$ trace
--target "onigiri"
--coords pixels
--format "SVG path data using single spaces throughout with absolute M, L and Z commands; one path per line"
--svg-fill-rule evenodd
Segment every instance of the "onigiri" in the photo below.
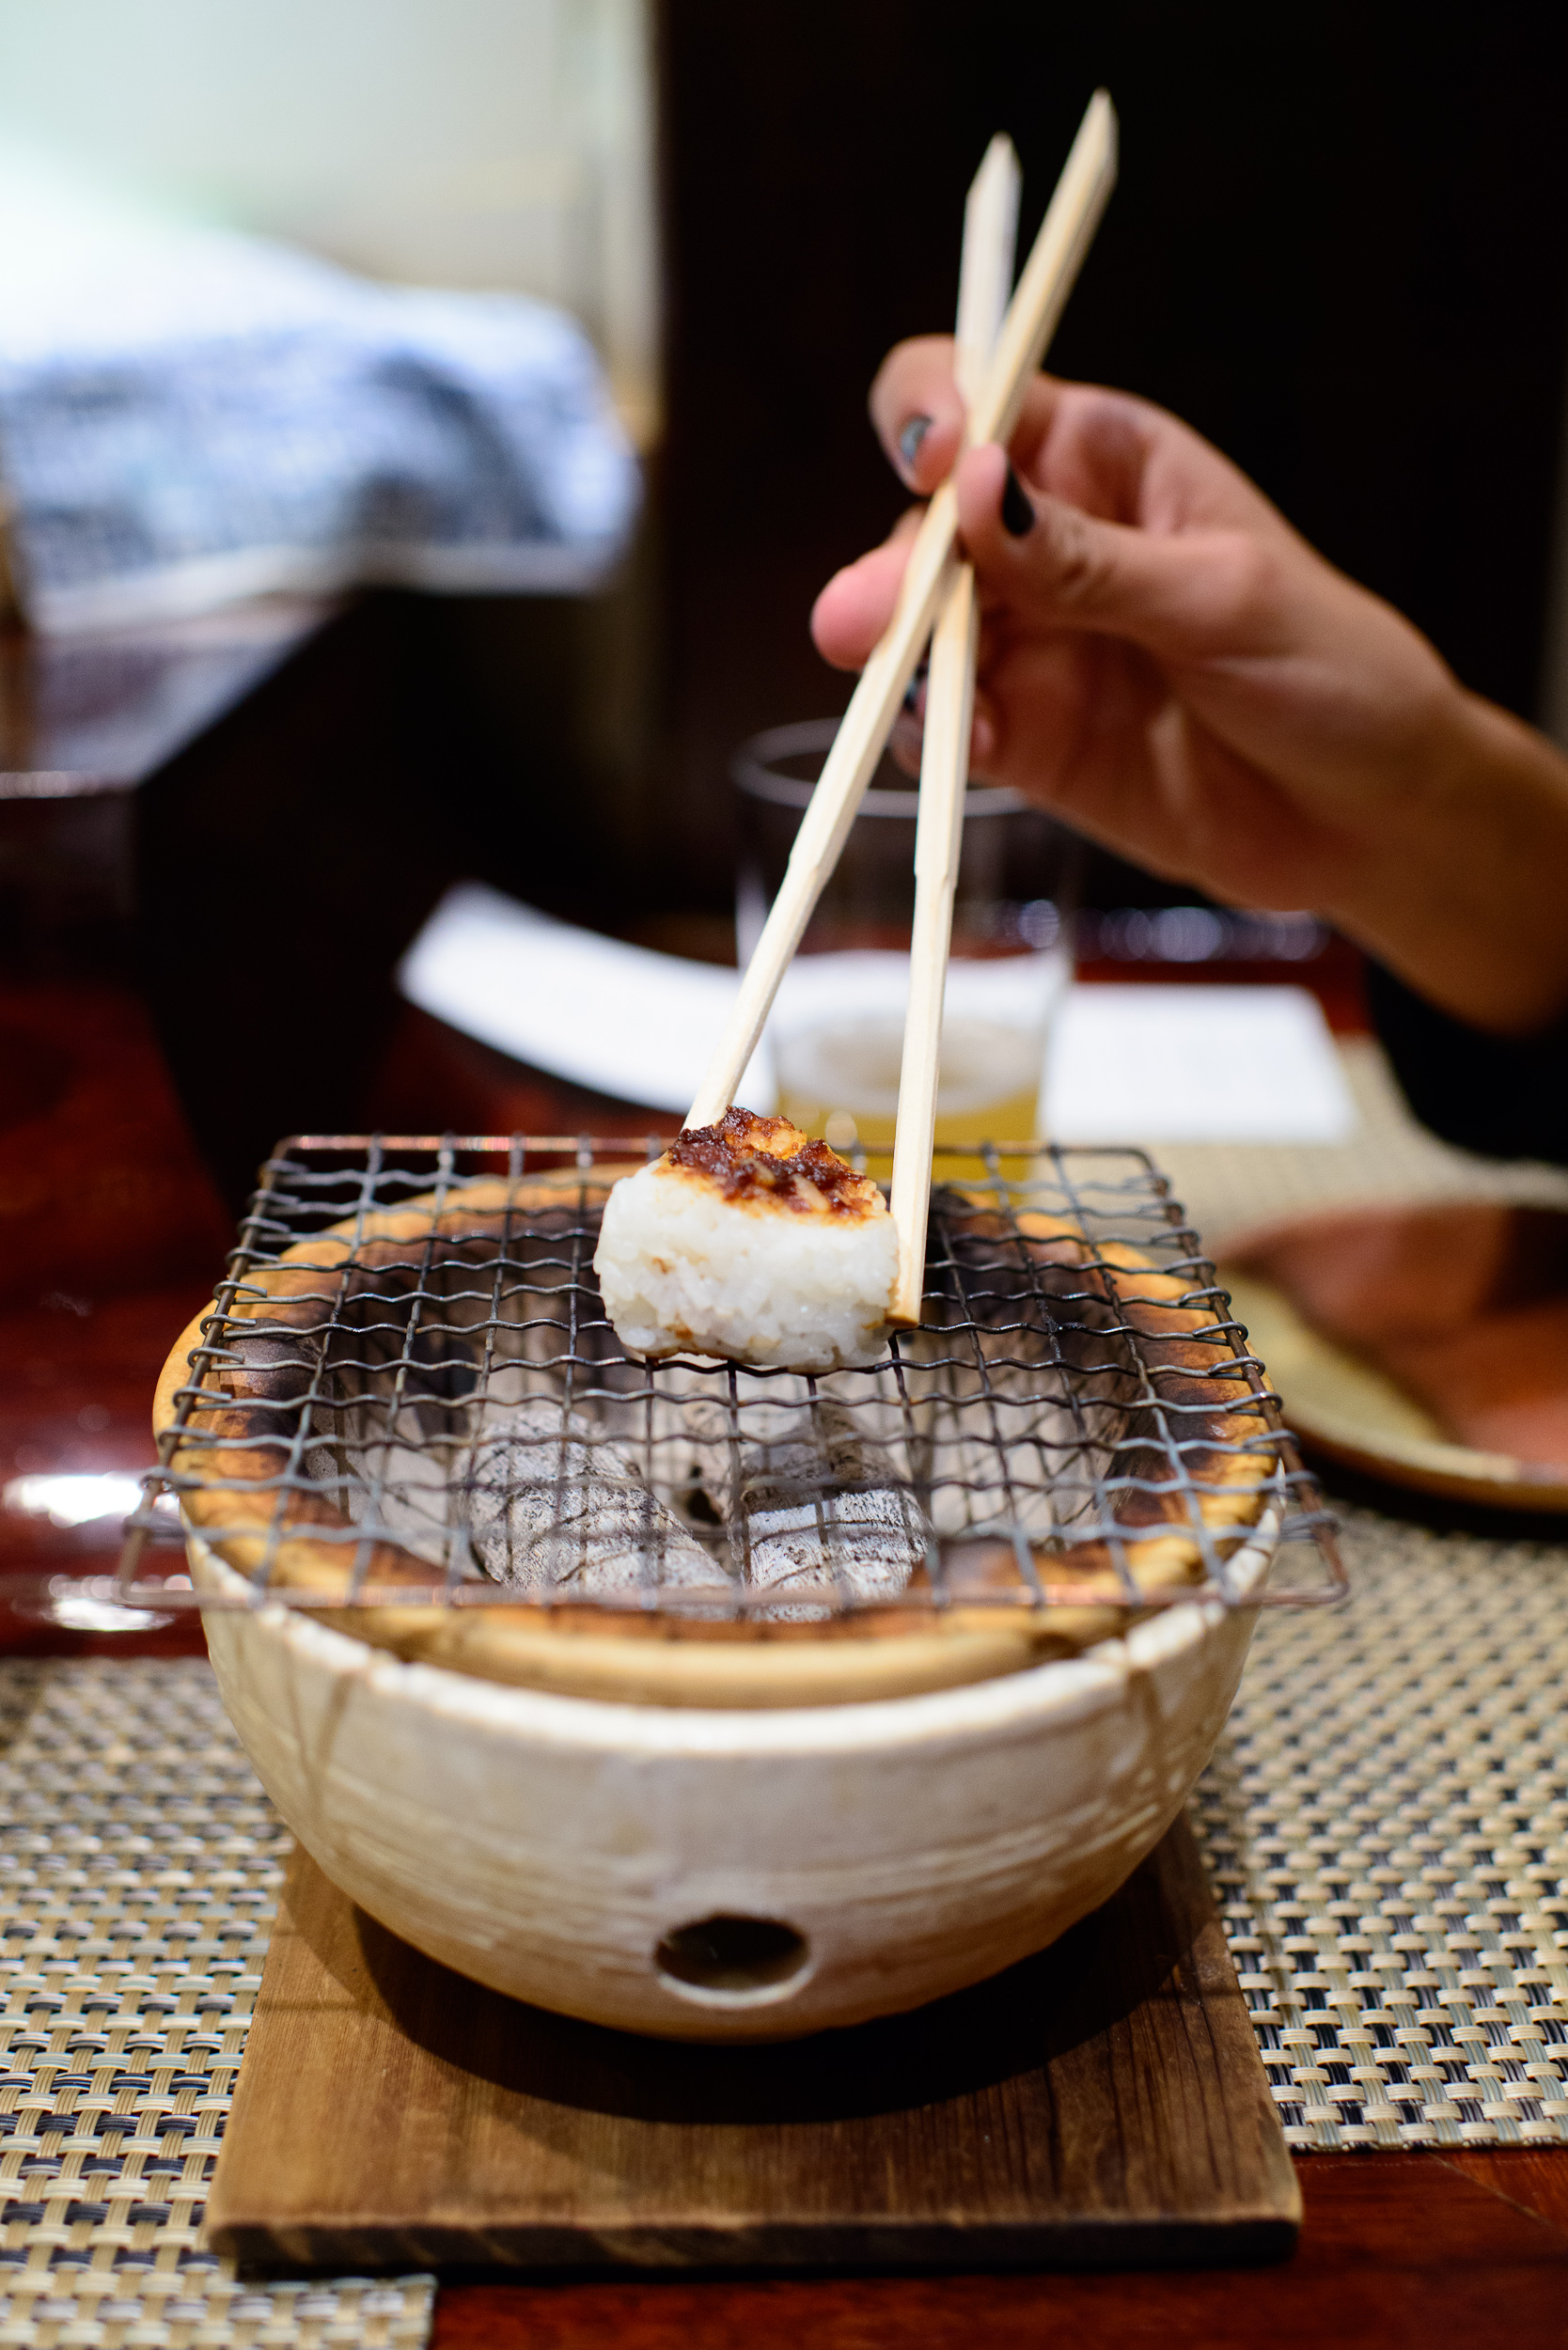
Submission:
M 660 1159 L 617 1183 L 606 1201 L 594 1264 L 608 1316 L 625 1351 L 649 1358 L 690 1352 L 766 1368 L 819 1372 L 868 1365 L 883 1355 L 898 1258 L 896 1229 L 878 1186 L 785 1119 L 761 1117 L 735 1106 L 716 1125 L 685 1130 Z

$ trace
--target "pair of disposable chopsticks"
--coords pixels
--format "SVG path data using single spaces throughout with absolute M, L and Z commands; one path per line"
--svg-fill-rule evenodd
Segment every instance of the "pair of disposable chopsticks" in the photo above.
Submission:
M 955 560 L 956 498 L 950 479 L 932 498 L 914 541 L 894 617 L 863 670 L 796 836 L 784 878 L 687 1120 L 689 1127 L 714 1123 L 729 1107 L 820 894 L 834 870 L 926 643 L 935 630 L 929 674 L 916 854 L 917 895 L 890 1205 L 899 1239 L 899 1269 L 889 1318 L 902 1327 L 919 1322 L 946 972 L 966 779 L 978 626 L 972 572 Z M 1009 141 L 995 140 L 969 193 L 961 275 L 958 380 L 967 409 L 965 446 L 1006 444 L 1096 229 L 1116 175 L 1117 125 L 1107 92 L 1092 97 L 1024 271 L 996 330 L 1015 235 L 1018 167 Z

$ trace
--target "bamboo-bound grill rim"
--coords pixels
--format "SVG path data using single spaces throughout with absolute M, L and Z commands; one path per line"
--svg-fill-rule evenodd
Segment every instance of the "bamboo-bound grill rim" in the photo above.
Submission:
M 214 1334 L 251 1321 L 307 1332 L 328 1324 L 349 1271 L 404 1262 L 409 1243 L 504 1241 L 530 1213 L 573 1204 L 586 1215 L 636 1163 L 582 1164 L 571 1167 L 444 1188 L 349 1218 L 286 1248 L 274 1263 L 250 1263 L 229 1287 L 231 1302 L 196 1318 L 176 1344 L 159 1384 L 153 1427 L 191 1532 L 196 1583 L 233 1601 L 230 1569 L 254 1597 L 330 1606 L 333 1626 L 399 1655 L 497 1681 L 602 1698 L 692 1705 L 784 1705 L 840 1702 L 968 1683 L 1068 1654 L 1128 1628 L 1139 1606 L 1216 1595 L 1205 1566 L 1255 1539 L 1266 1511 L 1278 1528 L 1291 1449 L 1254 1362 L 1232 1347 L 1236 1377 L 1215 1377 L 1215 1345 L 1231 1330 L 1188 1275 L 1163 1270 L 1148 1252 L 1124 1240 L 1093 1241 L 1072 1218 L 1012 1208 L 1008 1220 L 1053 1268 L 1081 1268 L 1124 1326 L 1158 1350 L 1164 1373 L 1202 1386 L 1184 1409 L 1184 1434 L 1170 1481 L 1132 1496 L 1138 1507 L 1115 1543 L 1082 1542 L 1051 1573 L 1084 1602 L 1038 1604 L 882 1601 L 812 1622 L 737 1620 L 585 1601 L 473 1598 L 473 1585 L 432 1600 L 432 1566 L 388 1540 L 348 1541 L 353 1522 L 319 1494 L 276 1489 L 271 1528 L 259 1523 L 255 1490 L 277 1484 L 277 1401 L 266 1367 L 223 1364 Z M 966 1213 L 994 1214 L 989 1197 L 964 1192 Z M 383 1598 L 401 1589 L 419 1592 L 419 1602 Z M 192 1357 L 206 1359 L 193 1386 Z M 1131 1296 L 1117 1275 L 1137 1277 Z

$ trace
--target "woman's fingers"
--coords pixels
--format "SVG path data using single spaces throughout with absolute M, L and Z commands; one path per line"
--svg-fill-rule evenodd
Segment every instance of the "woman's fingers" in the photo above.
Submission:
M 914 509 L 902 517 L 886 543 L 837 572 L 819 594 L 811 614 L 810 632 L 818 651 L 834 666 L 861 669 L 891 618 L 912 542 L 923 515 Z
M 901 343 L 887 355 L 872 385 L 869 402 L 872 422 L 891 464 L 908 487 L 928 497 L 951 470 L 962 447 L 965 415 L 953 376 L 953 342 L 950 337 L 927 337 Z M 1021 467 L 1034 463 L 1063 388 L 1049 377 L 1038 376 L 1029 385 L 1012 439 L 1013 453 Z
M 899 715 L 889 736 L 888 750 L 896 764 L 914 777 L 919 776 L 923 748 L 925 685 L 921 681 L 909 696 L 911 706 Z M 987 779 L 1000 742 L 997 705 L 981 685 L 975 692 L 971 728 L 970 774 L 977 779 Z
M 890 463 L 908 487 L 928 495 L 949 472 L 962 442 L 965 412 L 953 377 L 953 346 L 951 337 L 928 337 L 902 342 L 887 355 L 873 383 L 869 402 L 871 419 Z
M 966 453 L 956 474 L 960 532 L 988 605 L 1004 609 L 1027 628 L 1097 632 L 1124 639 L 1172 664 L 1260 655 L 1279 650 L 1291 605 L 1288 550 L 1232 529 L 1152 531 L 1105 521 L 1024 484 L 999 447 L 988 446 Z M 919 512 L 903 515 L 887 542 L 838 572 L 821 591 L 812 614 L 811 634 L 821 654 L 836 666 L 861 668 L 891 618 Z
M 1279 617 L 1278 557 L 1275 550 L 1235 530 L 1158 532 L 1107 522 L 1023 484 L 999 447 L 972 450 L 962 460 L 956 478 L 960 532 L 986 595 L 1036 626 L 1094 631 L 1123 637 L 1169 661 L 1199 659 L 1218 650 L 1234 655 L 1271 650 Z
M 1000 739 L 999 714 L 996 701 L 983 686 L 977 684 L 973 705 L 971 730 L 971 769 L 979 775 L 986 775 L 996 754 Z

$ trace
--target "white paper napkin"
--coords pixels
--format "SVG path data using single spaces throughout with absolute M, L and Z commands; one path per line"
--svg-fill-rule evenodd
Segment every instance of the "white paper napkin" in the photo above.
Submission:
M 667 1112 L 683 1113 L 697 1089 L 734 997 L 737 973 L 638 948 L 565 924 L 478 884 L 448 891 L 406 955 L 397 977 L 404 995 L 429 1012 L 508 1054 L 573 1083 Z M 1058 1139 L 1109 1142 L 1323 1142 L 1342 1139 L 1356 1125 L 1355 1107 L 1317 999 L 1301 987 L 1076 985 L 1058 1008 L 1046 1058 L 1045 1128 Z M 788 976 L 774 1018 L 781 1031 L 839 1008 L 863 1015 L 901 1008 L 908 982 L 906 956 L 861 953 L 802 958 Z M 1026 1021 L 1050 990 L 1055 965 L 1051 957 L 1016 957 L 956 967 L 949 981 L 949 1012 Z M 744 1077 L 739 1097 L 756 1110 L 771 1110 L 776 1094 L 765 1043 Z
M 1045 1131 L 1056 1140 L 1116 1143 L 1234 1142 L 1327 1143 L 1345 1139 L 1357 1122 L 1354 1102 L 1319 1002 L 1309 992 L 1297 986 L 1113 984 L 1076 985 L 1065 1001 L 1047 1056 Z

